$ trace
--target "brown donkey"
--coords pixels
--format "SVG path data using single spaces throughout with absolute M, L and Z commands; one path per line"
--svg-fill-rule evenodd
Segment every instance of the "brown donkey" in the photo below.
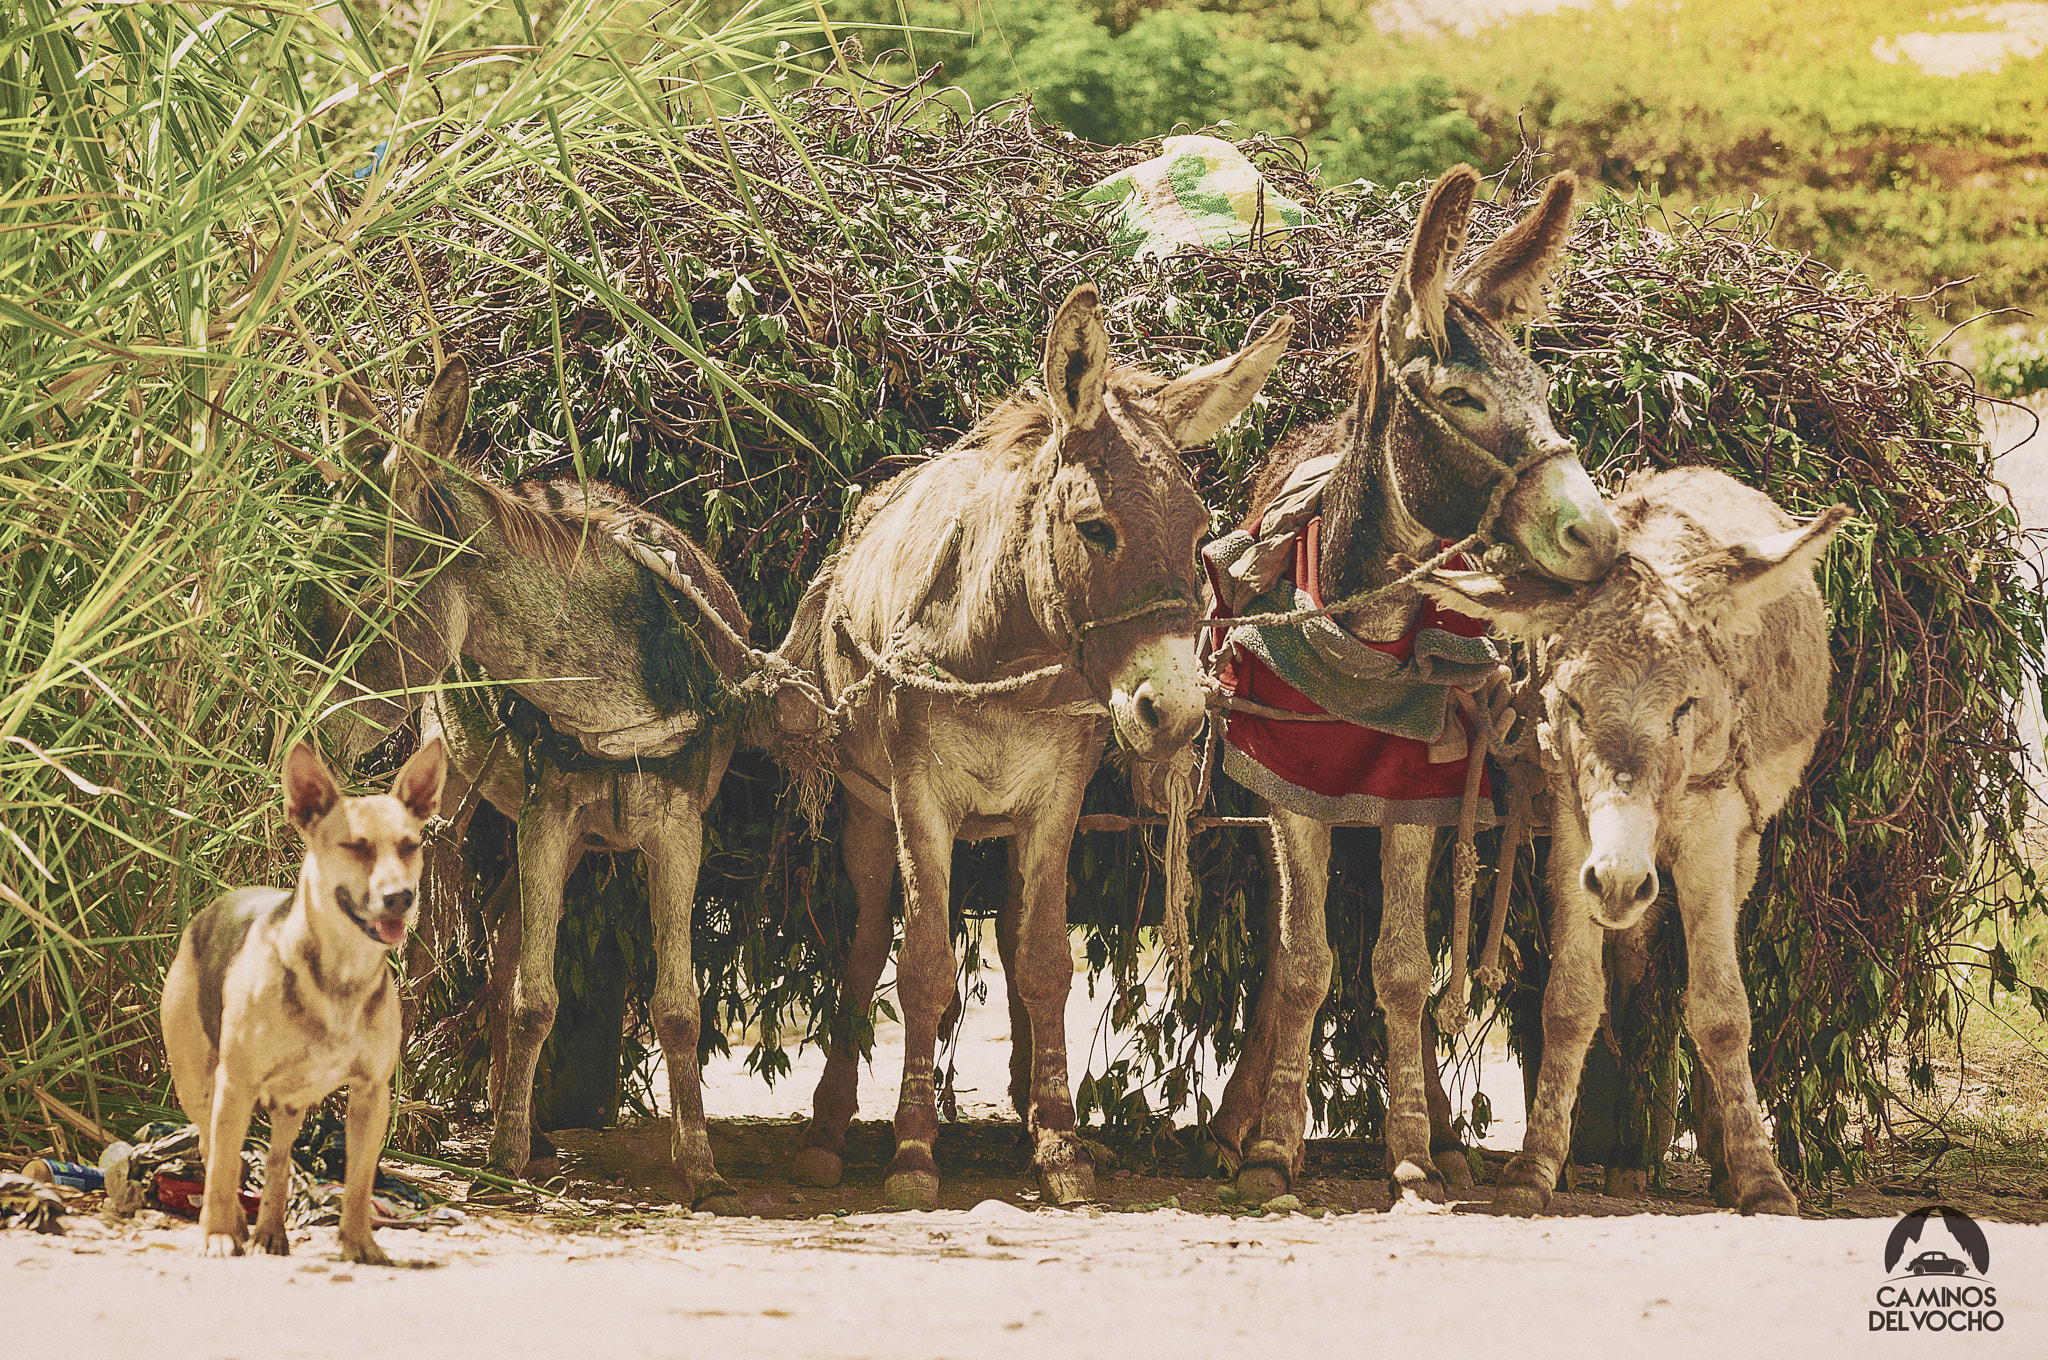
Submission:
M 901 866 L 907 896 L 899 986 L 906 1052 L 886 1194 L 893 1204 L 928 1208 L 936 1202 L 934 1051 L 941 1019 L 953 997 L 948 884 L 954 840 L 1010 835 L 1012 892 L 999 944 L 1013 992 L 1012 1099 L 1024 1120 L 1045 1199 L 1065 1204 L 1093 1197 L 1093 1169 L 1077 1137 L 1067 1077 L 1064 1007 L 1073 971 L 1066 922 L 1067 860 L 1083 792 L 1103 753 L 1104 727 L 1139 760 L 1162 761 L 1187 747 L 1206 710 L 1192 630 L 1205 598 L 1195 550 L 1209 517 L 1176 453 L 1206 442 L 1248 405 L 1285 349 L 1292 322 L 1283 317 L 1239 352 L 1172 381 L 1112 363 L 1094 287 L 1080 286 L 1060 306 L 1044 340 L 1045 391 L 1014 395 L 957 445 L 891 484 L 885 500 L 815 581 L 781 655 L 820 672 L 828 702 L 855 693 L 836 757 L 848 798 L 842 851 L 861 906 L 844 999 L 858 1013 L 868 1005 L 889 949 L 892 869 Z M 858 1073 L 851 1053 L 831 1052 L 795 1171 L 801 1180 L 837 1182 Z
M 1549 741 L 1560 771 L 1552 778 L 1552 968 L 1543 1004 L 1544 1052 L 1523 1150 L 1502 1173 L 1494 1212 L 1529 1215 L 1546 1206 L 1570 1142 L 1571 1117 L 1587 1048 L 1608 1002 L 1602 943 L 1614 931 L 1620 957 L 1640 956 L 1655 925 L 1660 866 L 1670 870 L 1686 939 L 1685 1017 L 1707 1078 L 1699 1128 L 1702 1151 L 1713 1164 L 1715 1197 L 1745 1213 L 1798 1213 L 1763 1129 L 1749 1061 L 1751 1018 L 1736 945 L 1737 917 L 1757 875 L 1761 830 L 1800 782 L 1824 722 L 1830 666 L 1825 609 L 1811 574 L 1849 510 L 1837 505 L 1799 526 L 1766 496 L 1715 470 L 1685 468 L 1633 482 L 1614 504 L 1626 553 L 1603 581 L 1585 588 L 1479 573 L 1439 572 L 1426 585 L 1442 601 L 1544 644 Z
M 1257 522 L 1300 465 L 1318 457 L 1335 461 L 1322 495 L 1318 579 L 1332 602 L 1400 580 L 1399 556 L 1431 557 L 1440 545 L 1485 529 L 1547 575 L 1570 582 L 1597 579 L 1615 559 L 1617 530 L 1573 447 L 1551 424 L 1545 376 L 1504 329 L 1536 314 L 1544 282 L 1563 253 L 1576 183 L 1569 173 L 1553 178 L 1533 212 L 1452 278 L 1451 267 L 1464 238 L 1478 176 L 1460 165 L 1429 190 L 1404 256 L 1362 349 L 1359 395 L 1348 412 L 1276 449 L 1255 493 L 1248 526 Z M 1222 768 L 1266 799 L 1272 823 L 1267 849 L 1272 878 L 1268 967 L 1245 1047 L 1210 1126 L 1246 1202 L 1261 1202 L 1284 1191 L 1301 1164 L 1307 1106 L 1305 1084 L 1314 1017 L 1329 988 L 1332 964 L 1325 919 L 1332 823 L 1382 824 L 1310 799 L 1293 800 L 1228 744 Z M 1441 1202 L 1446 1184 L 1432 1158 L 1422 1015 L 1433 973 L 1425 931 L 1428 874 L 1440 820 L 1431 814 L 1423 825 L 1381 825 L 1383 916 L 1371 967 L 1387 1030 L 1388 1162 L 1394 1193 Z M 1414 626 L 1426 600 L 1412 585 L 1391 589 L 1339 621 L 1358 640 L 1400 639 Z M 1451 1171 L 1460 1184 L 1470 1184 L 1461 1157 Z

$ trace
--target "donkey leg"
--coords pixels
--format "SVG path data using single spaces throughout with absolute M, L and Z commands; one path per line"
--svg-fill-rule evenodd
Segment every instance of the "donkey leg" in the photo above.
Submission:
M 1585 1057 L 1607 1000 L 1602 949 L 1604 933 L 1591 917 L 1593 902 L 1580 885 L 1576 869 L 1589 853 L 1575 810 L 1561 807 L 1553 821 L 1551 892 L 1551 970 L 1543 1001 L 1543 1054 L 1523 1147 L 1502 1172 L 1492 1204 L 1495 1215 L 1531 1216 L 1547 1206 L 1570 1148 L 1572 1119 Z
M 898 963 L 898 992 L 905 1034 L 905 1054 L 895 1125 L 896 1148 L 885 1177 L 885 1199 L 902 1208 L 930 1209 L 936 1206 L 940 1180 L 933 1152 L 938 1124 L 933 1080 L 938 1023 L 953 996 L 953 957 L 948 929 L 950 861 L 956 827 L 938 809 L 907 799 L 902 763 L 898 763 L 895 790 L 900 863 L 906 890 L 904 941 Z
M 1473 1183 L 1467 1149 L 1455 1132 L 1450 1100 L 1442 1078 L 1438 1031 L 1433 1017 L 1425 1006 L 1422 1021 L 1422 1060 L 1426 1101 L 1430 1124 L 1430 1152 L 1432 1161 L 1451 1190 L 1471 1190 Z
M 487 1000 L 489 1032 L 489 1061 L 487 1075 L 487 1097 L 490 1108 L 496 1111 L 505 1084 L 506 1066 L 510 1049 L 511 1014 L 522 935 L 519 878 L 516 862 L 507 866 L 504 876 L 484 906 L 489 933 Z
M 896 830 L 889 820 L 848 795 L 842 832 L 842 858 L 855 890 L 857 905 L 856 929 L 840 997 L 842 1012 L 855 1017 L 868 1016 L 893 935 L 889 898 L 896 867 Z M 858 1108 L 859 1054 L 856 1048 L 828 1047 L 825 1070 L 814 1094 L 813 1113 L 791 1165 L 791 1176 L 797 1183 L 825 1187 L 837 1186 L 842 1174 L 846 1130 Z
M 1384 1016 L 1387 1046 L 1388 1106 L 1386 1136 L 1390 1189 L 1397 1204 L 1406 1194 L 1434 1204 L 1445 1201 L 1446 1184 L 1430 1156 L 1430 1119 L 1425 1086 L 1422 1019 L 1433 971 L 1426 936 L 1428 873 L 1435 840 L 1435 827 L 1390 826 L 1380 829 L 1383 894 L 1382 923 L 1371 960 L 1376 992 Z
M 1723 1139 L 1724 1119 L 1720 1100 L 1707 1076 L 1704 1062 L 1696 1062 L 1693 1067 L 1691 1090 L 1699 1154 L 1710 1166 L 1709 1194 L 1721 1208 L 1736 1208 L 1738 1203 L 1729 1169 Z
M 1255 1134 L 1272 1076 L 1274 1027 L 1281 1008 L 1279 989 L 1269 984 L 1275 975 L 1269 963 L 1268 980 L 1261 985 L 1252 1012 L 1243 1049 L 1207 1126 L 1211 1145 L 1233 1175 L 1240 1169 L 1248 1139 Z M 1267 956 L 1270 962 L 1284 954 L 1285 926 L 1284 876 L 1271 835 L 1261 835 L 1269 872 L 1266 904 Z M 1269 804 L 1264 806 L 1269 818 L 1279 812 Z
M 554 1022 L 559 1003 L 554 974 L 557 933 L 563 907 L 561 893 L 571 865 L 572 818 L 551 772 L 542 772 L 541 787 L 530 794 L 522 810 L 517 829 L 517 861 L 520 901 L 520 946 L 509 1010 L 505 1070 L 495 1110 L 488 1164 L 495 1171 L 516 1176 L 522 1174 L 530 1158 L 532 1139 L 531 1101 L 539 1052 Z
M 1027 1141 L 1031 1095 L 1032 1055 L 1030 1015 L 1020 991 L 1018 973 L 1018 937 L 1025 913 L 1024 886 L 1021 865 L 1023 852 L 1015 835 L 1006 844 L 1007 891 L 1005 903 L 996 920 L 997 951 L 1004 975 L 1006 1001 L 1010 1024 L 1009 1096 Z
M 1328 994 L 1333 959 L 1325 922 L 1331 830 L 1327 824 L 1274 807 L 1271 811 L 1270 859 L 1276 883 L 1270 954 L 1257 1008 L 1272 1015 L 1263 1045 L 1267 1071 L 1257 1125 L 1244 1145 L 1234 1184 L 1242 1202 L 1259 1203 L 1286 1192 L 1301 1161 L 1307 1117 L 1306 1079 L 1316 1012 Z
M 1096 1198 L 1095 1171 L 1078 1135 L 1068 1079 L 1065 1010 L 1074 973 L 1067 927 L 1066 872 L 1083 781 L 1075 780 L 1064 804 L 1035 816 L 1012 840 L 1022 882 L 1022 910 L 1015 956 L 1015 990 L 1027 1014 L 1031 1073 L 1025 1124 L 1044 1202 L 1057 1205 L 1077 1204 Z
M 1733 835 L 1732 853 L 1720 854 L 1698 841 L 1685 844 L 1673 865 L 1673 879 L 1685 928 L 1688 970 L 1685 1018 L 1719 1109 L 1722 1149 L 1737 1206 L 1744 1215 L 1764 1213 L 1798 1216 L 1798 1204 L 1783 1178 L 1763 1127 L 1750 1064 L 1751 1016 L 1735 941 L 1739 886 L 1744 896 L 1756 873 L 1758 838 L 1744 826 Z M 1724 867 L 1733 861 L 1733 875 Z
M 701 1019 L 700 996 L 692 965 L 691 936 L 695 890 L 701 861 L 704 808 L 722 776 L 724 759 L 715 757 L 704 787 L 694 790 L 676 789 L 661 812 L 661 825 L 640 846 L 647 867 L 654 936 L 656 979 L 649 1012 L 668 1071 L 673 1125 L 672 1162 L 683 1181 L 691 1208 L 728 1214 L 739 1213 L 738 1193 L 717 1171 L 706 1128 L 699 1058 Z

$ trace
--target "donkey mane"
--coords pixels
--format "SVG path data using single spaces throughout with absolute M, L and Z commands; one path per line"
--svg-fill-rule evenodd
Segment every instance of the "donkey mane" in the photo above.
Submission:
M 508 546 L 515 552 L 561 570 L 574 570 L 580 539 L 559 517 L 534 504 L 516 488 L 508 488 L 491 479 L 475 466 L 458 464 L 456 470 L 463 484 L 481 496 L 484 511 L 499 525 Z M 424 502 L 437 530 L 445 537 L 459 541 L 466 536 L 450 488 L 443 480 L 430 481 Z
M 1052 435 L 1058 421 L 1048 395 L 1036 384 L 1011 394 L 975 424 L 953 448 L 978 450 L 985 456 L 1006 455 L 1020 448 L 1032 449 Z M 1167 380 L 1145 369 L 1126 365 L 1113 365 L 1108 374 L 1107 390 L 1127 405 L 1151 397 L 1168 384 Z

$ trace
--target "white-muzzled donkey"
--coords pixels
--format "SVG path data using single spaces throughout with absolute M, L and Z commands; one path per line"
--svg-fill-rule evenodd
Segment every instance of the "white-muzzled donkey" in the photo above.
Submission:
M 1501 1175 L 1494 1212 L 1528 1215 L 1546 1206 L 1569 1145 L 1571 1115 L 1587 1050 L 1607 1002 L 1603 939 L 1616 931 L 1623 954 L 1646 948 L 1662 869 L 1670 871 L 1684 928 L 1687 964 L 1686 1019 L 1707 1078 L 1699 1128 L 1702 1152 L 1715 1166 L 1715 1197 L 1748 1213 L 1798 1213 L 1765 1135 L 1749 1061 L 1751 1017 L 1736 944 L 1737 915 L 1758 874 L 1760 832 L 1800 782 L 1823 725 L 1830 670 L 1826 613 L 1812 573 L 1849 510 L 1836 505 L 1798 526 L 1765 495 L 1717 471 L 1690 467 L 1633 481 L 1613 505 L 1625 552 L 1605 578 L 1587 587 L 1474 572 L 1438 572 L 1425 586 L 1438 600 L 1542 646 L 1549 746 L 1559 768 L 1552 779 L 1552 968 L 1543 1006 L 1543 1057 L 1524 1148 Z

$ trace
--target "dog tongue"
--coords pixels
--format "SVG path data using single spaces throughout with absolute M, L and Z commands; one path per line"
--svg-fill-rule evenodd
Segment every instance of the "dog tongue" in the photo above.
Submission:
M 388 947 L 395 947 L 403 941 L 407 927 L 402 919 L 384 918 L 375 923 L 374 929 L 377 939 Z

